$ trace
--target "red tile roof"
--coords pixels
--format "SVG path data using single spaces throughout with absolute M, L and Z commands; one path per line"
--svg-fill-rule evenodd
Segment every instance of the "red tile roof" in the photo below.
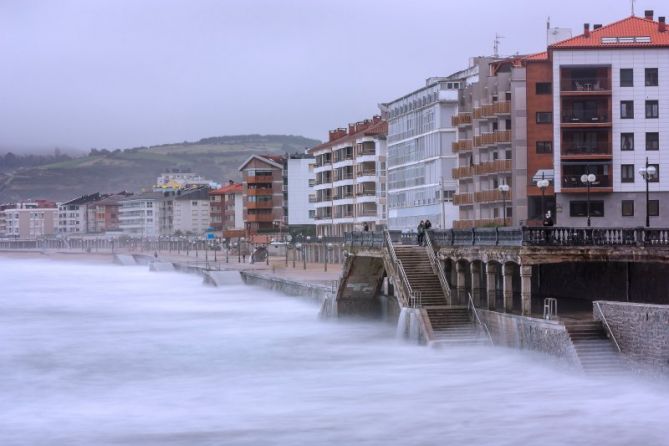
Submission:
M 652 20 L 635 16 L 631 16 L 621 20 L 602 27 L 598 29 L 591 30 L 588 37 L 583 34 L 561 41 L 549 46 L 549 50 L 594 48 L 636 48 L 669 47 L 669 30 L 662 32 L 659 31 L 659 22 Z M 617 37 L 650 37 L 650 42 L 645 43 L 636 41 L 630 42 L 624 42 L 602 43 L 602 38 L 615 38 Z
M 388 129 L 388 121 L 382 120 L 379 122 L 371 125 L 365 129 L 348 135 L 348 133 L 340 138 L 317 145 L 308 149 L 308 153 L 318 149 L 331 147 L 337 145 L 357 139 L 366 136 L 383 136 L 387 135 Z
M 542 52 L 526 56 L 523 60 L 526 61 L 544 61 L 548 60 L 548 53 L 549 52 L 546 51 Z
M 232 183 L 234 184 L 229 184 L 222 187 L 218 189 L 213 190 L 208 193 L 211 195 L 220 195 L 232 193 L 240 193 L 243 191 L 243 187 L 241 183 Z

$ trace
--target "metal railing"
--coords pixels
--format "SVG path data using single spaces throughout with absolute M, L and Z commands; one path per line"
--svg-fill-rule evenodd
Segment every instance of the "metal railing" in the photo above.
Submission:
M 422 294 L 418 291 L 414 291 L 410 283 L 403 266 L 401 260 L 397 257 L 390 234 L 387 230 L 383 230 L 385 245 L 392 263 L 394 264 L 397 275 L 405 290 L 408 300 L 407 304 L 414 308 L 420 308 L 422 305 Z
M 477 323 L 482 326 L 487 335 L 489 339 L 491 344 L 494 345 L 494 342 L 487 326 L 487 324 L 483 323 L 480 318 L 477 310 L 472 298 L 471 293 L 468 292 L 468 309 L 473 313 Z
M 613 341 L 617 349 L 620 353 L 622 352 L 620 347 L 612 331 L 600 306 L 600 302 L 594 302 L 605 326 L 608 334 Z
M 437 275 L 439 279 L 446 300 L 449 305 L 452 303 L 452 298 L 450 290 L 450 286 L 446 278 L 445 272 L 441 263 L 435 254 L 435 250 L 431 241 L 432 231 L 426 231 L 427 233 L 425 238 L 428 255 L 433 270 Z

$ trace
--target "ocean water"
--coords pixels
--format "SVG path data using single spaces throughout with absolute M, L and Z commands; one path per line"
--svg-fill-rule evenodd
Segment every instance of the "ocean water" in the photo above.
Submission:
M 668 383 L 632 377 L 598 379 L 574 374 L 537 355 L 502 348 L 478 347 L 432 350 L 395 339 L 393 326 L 370 322 L 325 322 L 318 319 L 318 304 L 243 285 L 214 288 L 203 286 L 199 277 L 175 273 L 150 273 L 147 268 L 0 259 L 0 446 L 81 445 L 486 445 L 669 445 L 669 390 Z

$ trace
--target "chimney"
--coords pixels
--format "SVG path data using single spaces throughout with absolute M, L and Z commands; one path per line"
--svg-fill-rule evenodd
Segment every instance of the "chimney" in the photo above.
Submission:
M 654 11 L 652 10 L 645 10 L 644 13 L 645 18 L 648 20 L 653 20 L 654 15 Z
M 348 126 L 348 134 L 351 135 L 355 133 L 356 131 L 356 125 L 355 123 L 351 124 L 351 122 Z
M 593 26 L 593 30 L 596 30 L 602 27 L 602 24 L 594 24 Z
M 228 180 L 228 184 L 231 185 L 235 184 L 234 183 L 234 181 L 232 180 Z
M 660 32 L 664 32 L 666 31 L 666 27 L 665 18 L 664 16 L 658 18 L 658 31 Z
M 588 23 L 584 23 L 583 34 L 586 38 L 590 37 L 590 24 Z

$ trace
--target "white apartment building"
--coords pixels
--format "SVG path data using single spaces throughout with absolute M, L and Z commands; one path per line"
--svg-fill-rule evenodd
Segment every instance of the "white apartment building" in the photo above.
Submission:
M 554 155 L 557 223 L 562 226 L 586 226 L 588 210 L 588 185 L 580 179 L 585 174 L 595 175 L 589 187 L 589 212 L 593 226 L 644 226 L 646 217 L 646 182 L 639 172 L 647 163 L 656 169 L 657 175 L 649 181 L 650 200 L 648 206 L 651 226 L 665 225 L 669 218 L 669 152 L 663 148 L 669 141 L 669 36 L 663 16 L 655 22 L 652 11 L 646 11 L 645 17 L 632 16 L 607 26 L 596 25 L 592 31 L 587 23 L 582 35 L 548 46 L 554 78 L 552 124 L 554 132 Z
M 201 235 L 209 230 L 211 219 L 209 191 L 208 187 L 196 188 L 198 189 L 179 191 L 173 198 L 173 232 L 179 231 L 184 234 L 188 233 Z
M 11 208 L 0 211 L 2 223 L 2 228 L 0 228 L 0 236 L 21 239 L 37 239 L 43 237 L 54 235 L 56 231 L 58 220 L 58 208 L 52 207 L 38 207 L 37 203 L 30 202 L 26 203 L 17 203 Z
M 174 191 L 189 186 L 219 187 L 211 181 L 206 179 L 199 175 L 194 173 L 188 169 L 172 168 L 174 169 L 169 169 L 158 176 L 153 190 L 156 192 L 167 191 Z
M 450 228 L 459 214 L 452 198 L 456 190 L 456 182 L 452 176 L 452 171 L 457 165 L 457 158 L 451 147 L 456 140 L 456 129 L 452 124 L 452 117 L 458 112 L 458 90 L 464 86 L 465 71 L 446 77 L 428 78 L 425 86 L 397 99 L 380 105 L 381 111 L 388 124 L 387 149 L 387 212 L 388 228 L 395 230 L 416 229 L 420 221 L 429 219 L 434 228 Z
M 315 213 L 317 234 L 325 236 L 342 236 L 347 232 L 363 229 L 366 223 L 370 231 L 383 229 L 386 223 L 385 214 L 386 208 L 385 187 L 387 123 L 378 115 L 372 119 L 350 124 L 348 129 L 340 128 L 329 132 L 329 141 L 307 150 L 309 154 L 314 156 L 316 161 L 314 169 L 316 180 L 314 188 L 316 196 Z
M 84 234 L 88 232 L 88 205 L 94 203 L 102 198 L 99 192 L 94 194 L 84 195 L 59 205 L 58 222 L 58 234 Z
M 153 237 L 160 235 L 160 205 L 164 197 L 162 193 L 156 192 L 149 192 L 130 196 L 120 200 L 119 215 L 119 224 L 120 230 L 124 233 L 132 236 Z
M 315 212 L 316 194 L 314 189 L 315 183 L 315 159 L 311 156 L 290 156 L 286 162 L 287 166 L 285 171 L 287 195 L 285 200 L 288 204 L 288 226 L 303 225 L 315 225 Z

